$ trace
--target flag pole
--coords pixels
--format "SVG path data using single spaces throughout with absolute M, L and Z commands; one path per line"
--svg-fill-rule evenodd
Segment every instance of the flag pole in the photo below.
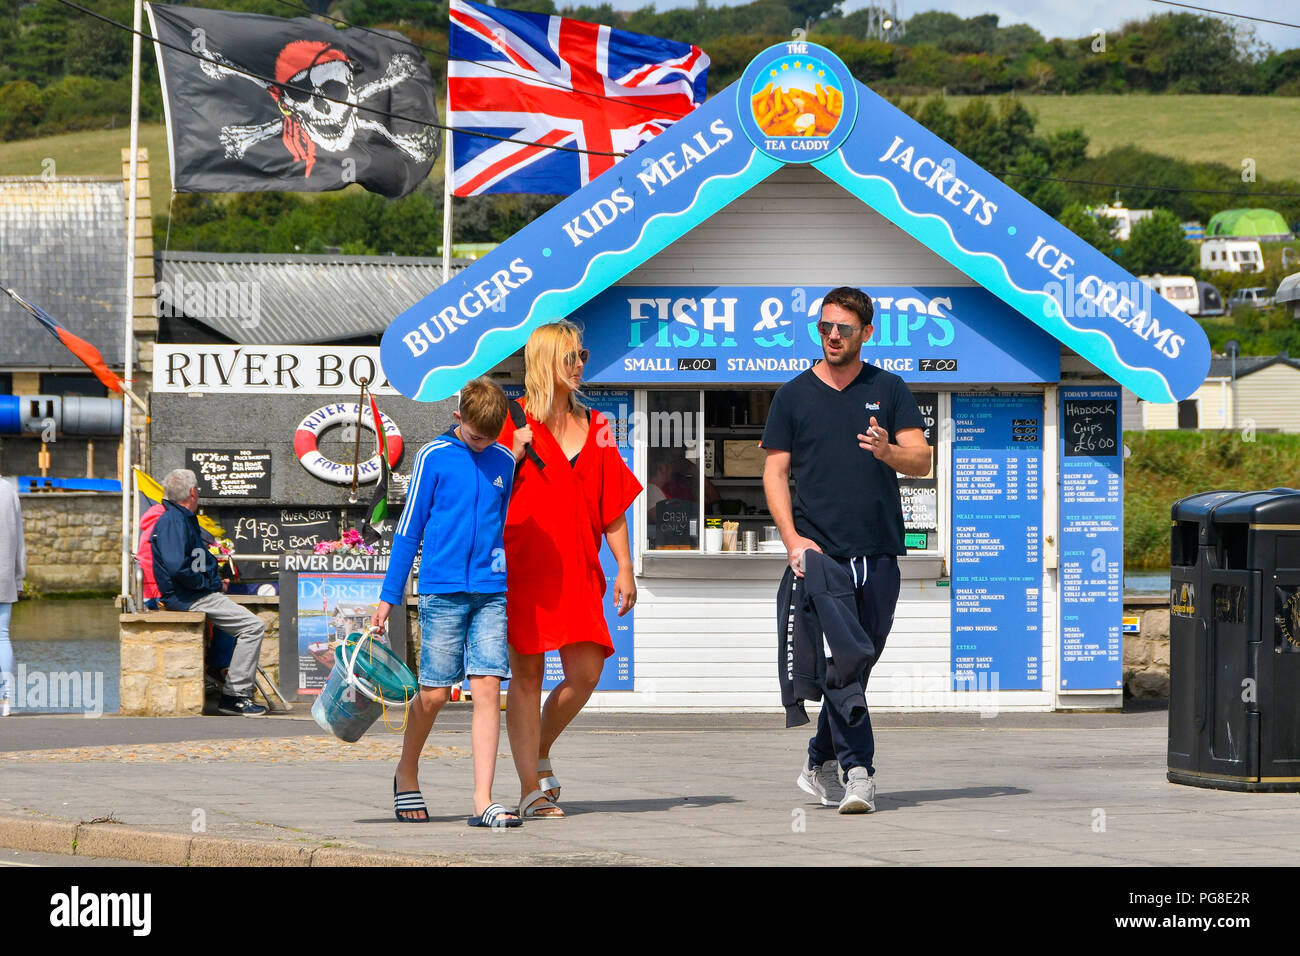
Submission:
M 449 283 L 450 279 L 452 240 L 453 231 L 452 226 L 452 174 L 453 170 L 452 133 L 450 128 L 446 131 L 445 140 L 444 173 L 443 247 L 443 284 Z
M 354 458 L 351 487 L 349 498 L 349 503 L 356 503 L 359 472 L 359 454 L 360 438 L 368 380 L 363 377 L 360 381 L 360 390 L 357 419 L 355 431 L 354 452 Z
M 134 318 L 139 126 L 139 107 L 141 68 L 141 33 L 143 16 L 143 0 L 134 0 L 133 16 L 130 145 L 127 202 L 126 306 L 124 329 L 123 421 L 121 468 L 122 507 L 121 610 L 128 611 L 126 603 L 131 597 L 131 562 L 133 553 L 132 500 L 132 435 L 131 406 L 127 399 L 133 382 Z M 138 404 L 144 404 L 132 393 Z

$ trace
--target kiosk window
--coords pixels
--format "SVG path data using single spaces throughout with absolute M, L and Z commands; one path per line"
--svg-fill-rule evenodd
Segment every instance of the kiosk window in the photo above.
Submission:
M 646 537 L 648 550 L 700 550 L 704 525 L 712 517 L 740 529 L 736 538 L 724 537 L 724 550 L 746 530 L 757 532 L 759 541 L 773 521 L 767 505 L 762 476 L 767 455 L 759 445 L 776 387 L 764 387 L 739 390 L 647 390 L 646 395 Z M 940 551 L 938 476 L 933 463 L 937 440 L 938 392 L 913 391 L 925 423 L 924 434 L 932 449 L 932 467 L 927 475 L 919 478 L 899 477 L 908 552 Z
M 654 550 L 697 550 L 700 545 L 700 434 L 699 391 L 663 391 L 647 392 L 647 428 L 646 523 L 648 548 Z
M 763 488 L 762 477 L 766 454 L 759 444 L 775 389 L 712 390 L 704 392 L 705 444 L 704 450 L 706 514 L 737 522 L 741 531 L 757 531 L 762 541 L 762 526 L 772 524 Z

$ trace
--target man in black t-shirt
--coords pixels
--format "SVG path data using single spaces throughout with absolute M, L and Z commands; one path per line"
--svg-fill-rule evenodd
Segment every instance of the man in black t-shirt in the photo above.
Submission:
M 761 442 L 767 454 L 763 478 L 768 505 L 785 544 L 793 574 L 802 576 L 804 551 L 811 549 L 826 554 L 852 573 L 856 588 L 858 617 L 873 644 L 877 660 L 891 626 L 900 583 L 896 556 L 905 553 L 904 528 L 897 474 L 923 476 L 931 470 L 931 451 L 923 433 L 923 420 L 911 392 L 898 376 L 862 362 L 860 352 L 873 333 L 871 299 L 859 290 L 842 286 L 824 296 L 818 325 L 825 359 L 781 387 L 774 398 Z M 816 735 L 810 740 L 808 761 L 796 784 L 842 814 L 874 811 L 874 740 L 868 715 L 854 727 L 832 706 L 822 705 Z M 798 486 L 792 503 L 789 482 L 792 473 Z M 871 667 L 863 675 L 864 690 Z

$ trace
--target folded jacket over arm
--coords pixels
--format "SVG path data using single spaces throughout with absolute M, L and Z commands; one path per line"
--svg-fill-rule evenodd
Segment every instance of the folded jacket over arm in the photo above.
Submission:
M 804 700 L 822 700 L 839 711 L 851 726 L 859 725 L 867 713 L 863 680 L 876 654 L 873 643 L 859 621 L 854 581 L 850 571 L 834 559 L 812 550 L 805 552 L 805 577 L 797 578 L 788 566 L 778 590 L 777 605 L 778 661 L 782 702 L 786 709 L 786 727 L 798 726 L 808 722 Z

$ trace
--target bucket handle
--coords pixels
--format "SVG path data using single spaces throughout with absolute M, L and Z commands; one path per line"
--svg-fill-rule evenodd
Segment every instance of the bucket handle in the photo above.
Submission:
M 386 700 L 379 689 L 371 684 L 355 672 L 355 663 L 362 649 L 362 645 L 367 638 L 373 640 L 378 630 L 369 624 L 360 635 L 360 639 L 355 642 L 348 640 L 353 635 L 348 635 L 340 646 L 341 659 L 344 666 L 344 675 L 347 685 L 354 687 L 370 700 L 377 702 L 384 706 L 400 704 L 404 706 L 410 703 L 413 697 L 407 697 L 400 701 L 396 699 Z M 350 657 L 347 651 L 349 643 L 353 643 L 353 652 Z

